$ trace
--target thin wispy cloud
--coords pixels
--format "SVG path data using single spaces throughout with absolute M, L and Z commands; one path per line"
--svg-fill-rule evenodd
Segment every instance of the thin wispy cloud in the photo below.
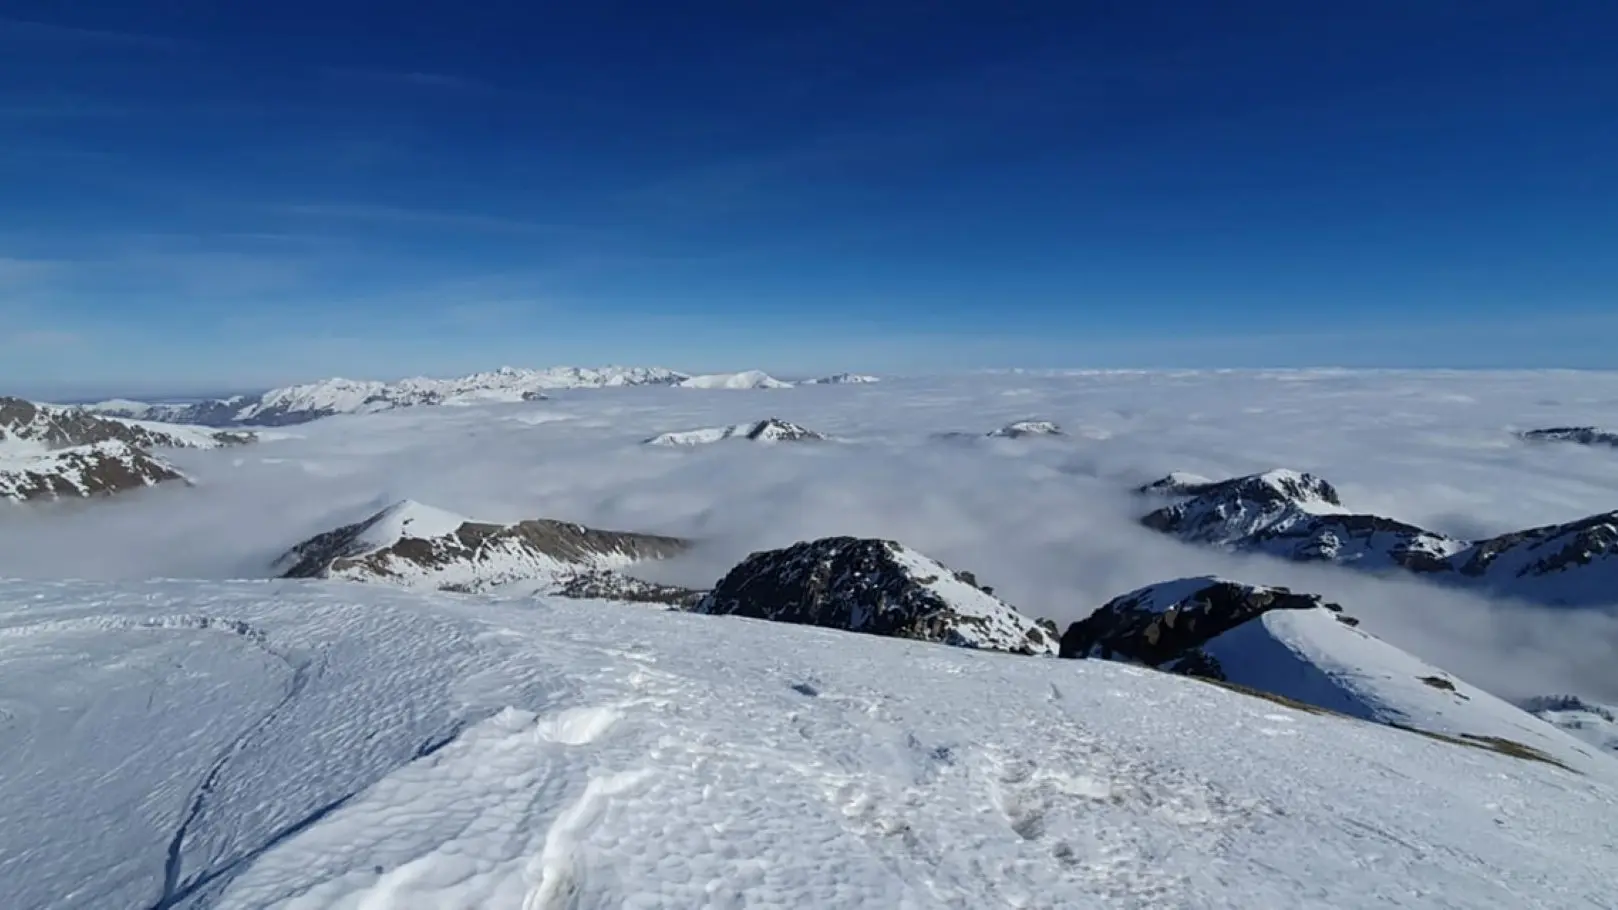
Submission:
M 396 70 L 360 67 L 326 66 L 318 69 L 323 75 L 335 79 L 410 87 L 451 90 L 463 92 L 485 92 L 495 90 L 493 85 L 471 77 L 423 70 Z
M 318 219 L 367 222 L 381 224 L 521 233 L 577 233 L 583 230 L 577 227 L 481 213 L 459 212 L 369 204 L 319 203 L 315 204 L 296 204 L 276 206 L 276 211 L 284 214 Z
M 165 51 L 179 50 L 192 45 L 187 41 L 171 37 L 138 32 L 80 27 L 6 17 L 0 17 L 0 42 L 48 42 L 79 45 L 95 45 Z

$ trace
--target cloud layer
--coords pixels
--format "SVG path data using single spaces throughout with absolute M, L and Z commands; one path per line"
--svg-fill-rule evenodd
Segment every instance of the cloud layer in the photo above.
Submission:
M 421 409 L 316 422 L 247 450 L 178 454 L 198 487 L 149 491 L 126 499 L 0 513 L 0 574 L 45 578 L 263 577 L 272 558 L 296 541 L 407 497 L 490 521 L 553 516 L 603 527 L 694 535 L 704 542 L 692 557 L 661 568 L 657 579 L 705 586 L 750 551 L 832 533 L 893 537 L 980 578 L 1025 612 L 1067 622 L 1132 587 L 1183 575 L 1216 573 L 1254 582 L 1290 585 L 1339 599 L 1375 633 L 1508 698 L 1561 690 L 1617 698 L 1618 619 L 1604 611 L 1570 612 L 1490 601 L 1422 583 L 1195 549 L 1140 529 L 1134 519 L 1150 506 L 1129 494 L 1131 486 L 1177 469 L 1218 477 L 1282 466 L 1319 473 L 1337 485 L 1349 505 L 1466 537 L 1577 518 L 1618 504 L 1618 461 L 1610 450 L 1521 444 L 1513 429 L 1571 423 L 1618 424 L 1618 375 L 1569 373 L 1362 373 L 1318 372 L 1008 374 L 749 392 L 654 389 L 579 391 L 531 404 Z M 666 430 L 738 423 L 772 415 L 840 438 L 840 443 L 768 446 L 740 441 L 672 451 L 639 443 Z M 1058 439 L 942 441 L 932 435 L 944 431 L 984 432 L 1022 417 L 1055 419 L 1071 434 Z

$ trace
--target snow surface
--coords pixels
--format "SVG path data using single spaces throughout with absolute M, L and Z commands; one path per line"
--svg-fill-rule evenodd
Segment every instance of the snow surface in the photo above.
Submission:
M 675 383 L 678 387 L 694 389 L 718 389 L 737 390 L 790 388 L 793 384 L 776 379 L 761 371 L 752 370 L 736 373 L 725 373 L 690 376 Z
M 88 497 L 96 494 L 118 492 L 121 488 L 101 479 L 99 475 L 110 469 L 134 478 L 133 486 L 151 486 L 164 480 L 181 479 L 185 476 L 168 463 L 118 440 L 108 440 L 97 443 L 51 449 L 32 442 L 0 441 L 0 500 L 22 501 L 33 498 L 55 499 L 64 496 Z M 40 489 L 56 490 L 55 494 L 39 494 Z
M 973 647 L 1010 650 L 1019 646 L 1035 648 L 1036 652 L 1054 655 L 1056 651 L 1054 637 L 1042 632 L 1038 645 L 1032 645 L 1027 632 L 1037 627 L 1033 620 L 1011 609 L 999 599 L 960 579 L 951 569 L 925 555 L 902 545 L 892 552 L 892 557 L 902 570 L 943 601 L 952 612 L 970 621 L 952 625 L 954 634 Z M 980 625 L 969 620 L 981 620 Z
M 389 507 L 375 517 L 356 542 L 366 548 L 359 553 L 370 553 L 393 545 L 404 539 L 430 539 L 455 533 L 464 524 L 473 519 L 414 501 L 404 500 Z
M 880 377 L 870 375 L 845 372 L 806 380 L 801 385 L 833 385 L 866 384 L 876 383 L 881 381 Z
M 1615 781 L 1333 716 L 1312 715 L 1201 682 L 1108 662 L 1017 657 L 774 624 L 577 602 L 500 603 L 318 582 L 0 583 L 1 817 L 29 821 L 0 827 L 0 889 L 19 910 L 202 908 L 902 907 L 906 908 L 1063 907 L 1309 908 L 1605 906 L 1618 871 Z
M 700 428 L 659 434 L 646 440 L 646 444 L 665 446 L 683 446 L 706 445 L 730 439 L 746 439 L 750 441 L 772 442 L 781 441 L 800 441 L 806 439 L 826 439 L 823 435 L 794 424 L 772 418 L 729 426 Z
M 1613 759 L 1522 710 L 1339 620 L 1337 613 L 1320 608 L 1272 610 L 1213 639 L 1201 649 L 1216 658 L 1230 681 L 1359 718 L 1458 736 L 1495 737 L 1526 745 L 1583 773 L 1604 775 L 1618 769 Z

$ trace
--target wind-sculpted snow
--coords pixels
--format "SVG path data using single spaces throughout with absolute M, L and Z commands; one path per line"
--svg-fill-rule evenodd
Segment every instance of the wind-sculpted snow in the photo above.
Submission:
M 1268 554 L 1296 561 L 1336 563 L 1366 569 L 1401 569 L 1442 581 L 1479 586 L 1502 594 L 1554 605 L 1610 604 L 1618 590 L 1618 511 L 1476 541 L 1459 540 L 1386 517 L 1348 512 L 1332 485 L 1312 475 L 1288 471 L 1273 471 L 1219 482 L 1205 482 L 1189 475 L 1172 475 L 1139 488 L 1140 493 L 1186 497 L 1143 516 L 1142 525 L 1187 541 Z
M 554 590 L 576 573 L 618 570 L 641 561 L 667 558 L 684 551 L 690 544 L 678 538 L 628 532 L 598 530 L 571 523 L 541 519 L 502 524 L 479 522 L 419 503 L 404 500 L 362 521 L 320 534 L 293 547 L 277 561 L 277 569 L 287 578 L 326 578 L 470 592 L 523 584 L 535 590 Z
M 751 555 L 722 578 L 693 609 L 700 613 L 740 616 L 828 627 L 847 631 L 1027 654 L 1052 654 L 1055 650 L 1054 631 L 1018 613 L 979 585 L 971 574 L 952 570 L 893 541 L 829 538 Z
M 1060 644 L 1061 657 L 1128 660 L 1178 673 L 1226 682 L 1358 718 L 1520 751 L 1587 772 L 1603 773 L 1611 759 L 1551 727 L 1534 716 L 1368 634 L 1342 607 L 1315 595 L 1209 577 L 1195 577 L 1166 582 L 1121 595 L 1064 631 Z
M 1612 893 L 1618 790 L 1606 770 L 1584 773 L 1350 719 L 1301 711 L 1197 681 L 1107 661 L 1054 661 L 786 625 L 563 601 L 507 603 L 309 582 L 0 583 L 0 701 L 7 719 L 0 817 L 29 821 L 0 827 L 0 890 L 17 910 L 234 910 L 286 908 L 818 907 L 1229 907 L 1600 907 Z M 262 634 L 262 642 L 222 624 L 144 625 L 154 617 L 224 617 Z

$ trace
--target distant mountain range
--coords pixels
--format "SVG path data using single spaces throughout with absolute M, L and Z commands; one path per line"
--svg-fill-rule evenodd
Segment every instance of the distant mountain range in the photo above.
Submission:
M 181 472 L 149 450 L 167 448 L 213 448 L 250 443 L 257 438 L 251 433 L 205 430 L 100 416 L 74 408 L 38 404 L 17 398 L 0 397 L 0 500 L 25 501 L 105 495 L 170 481 L 185 481 Z
M 692 375 L 664 368 L 607 366 L 600 368 L 556 367 L 536 370 L 507 367 L 449 379 L 411 378 L 389 383 L 335 378 L 248 394 L 179 403 L 156 403 L 117 399 L 82 405 L 82 409 L 99 415 L 215 427 L 257 426 L 268 427 L 298 424 L 333 415 L 375 412 L 405 407 L 544 400 L 548 391 L 645 386 L 738 390 L 791 388 L 795 383 L 777 379 L 761 371 Z M 842 373 L 800 383 L 806 385 L 857 384 L 879 381 L 876 376 Z

